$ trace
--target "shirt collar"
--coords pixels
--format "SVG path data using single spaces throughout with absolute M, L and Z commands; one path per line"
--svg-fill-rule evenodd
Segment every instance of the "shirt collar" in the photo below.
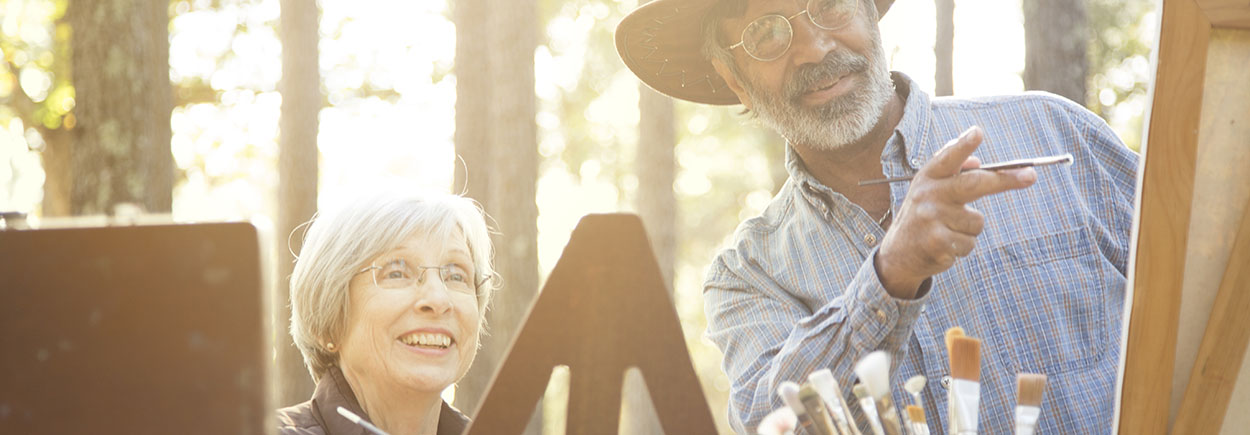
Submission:
M 903 115 L 893 131 L 898 140 L 892 137 L 883 150 L 882 160 L 898 156 L 900 147 L 905 153 L 904 164 L 908 165 L 915 171 L 926 162 L 928 151 L 925 146 L 932 119 L 931 101 L 928 95 L 919 87 L 917 83 L 901 72 L 891 72 L 891 78 L 897 92 L 904 101 Z M 806 169 L 799 155 L 787 140 L 785 166 L 791 178 L 801 186 L 812 184 L 822 186 Z

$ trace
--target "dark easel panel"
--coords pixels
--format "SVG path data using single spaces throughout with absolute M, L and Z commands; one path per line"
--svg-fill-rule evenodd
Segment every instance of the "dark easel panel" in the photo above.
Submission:
M 626 370 L 637 366 L 645 380 L 662 427 L 668 434 L 709 434 L 717 431 L 687 350 L 677 312 L 670 297 L 640 220 L 632 214 L 589 215 L 581 220 L 537 300 L 531 308 L 470 427 L 469 434 L 521 433 L 547 385 L 553 366 L 568 365 L 570 380 L 567 433 L 617 433 L 621 406 L 621 392 Z

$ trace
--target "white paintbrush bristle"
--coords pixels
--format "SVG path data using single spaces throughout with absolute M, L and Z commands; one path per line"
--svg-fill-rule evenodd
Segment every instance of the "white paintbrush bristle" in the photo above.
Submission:
M 838 383 L 829 369 L 821 369 L 809 375 L 809 381 L 819 394 L 827 401 L 833 403 L 833 399 L 840 395 Z
M 865 387 L 869 395 L 878 399 L 886 396 L 890 393 L 889 380 L 890 356 L 883 351 L 874 351 L 863 357 L 855 367 L 855 372 L 861 382 Z
M 927 378 L 922 375 L 915 375 L 907 380 L 903 388 L 908 392 L 913 394 L 917 394 L 924 390 L 927 380 Z
M 778 393 L 785 404 L 789 407 L 797 414 L 805 414 L 805 407 L 801 402 L 799 396 L 800 389 L 797 383 L 786 381 L 778 385 Z

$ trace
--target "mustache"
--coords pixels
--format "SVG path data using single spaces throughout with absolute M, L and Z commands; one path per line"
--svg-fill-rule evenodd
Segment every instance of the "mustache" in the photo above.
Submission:
M 839 47 L 826 55 L 820 63 L 803 65 L 796 70 L 787 84 L 785 90 L 786 95 L 791 99 L 799 98 L 819 82 L 830 80 L 854 72 L 866 71 L 870 66 L 867 57 L 857 55 Z

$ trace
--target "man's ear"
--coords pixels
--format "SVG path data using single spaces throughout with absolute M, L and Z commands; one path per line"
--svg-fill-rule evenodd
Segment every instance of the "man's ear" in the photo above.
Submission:
M 711 62 L 718 75 L 725 81 L 728 86 L 736 95 L 741 103 L 749 110 L 753 107 L 748 93 L 726 64 L 719 59 L 712 59 Z

